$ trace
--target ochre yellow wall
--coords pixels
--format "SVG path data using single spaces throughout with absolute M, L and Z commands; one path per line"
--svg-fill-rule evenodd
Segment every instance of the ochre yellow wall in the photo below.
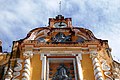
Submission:
M 40 59 L 40 54 L 34 54 L 31 60 L 31 62 L 32 66 L 31 64 L 32 69 L 31 74 L 32 72 L 31 79 L 32 80 L 41 80 L 41 76 L 42 68 L 42 61 Z
M 82 80 L 95 80 L 94 75 L 93 67 L 92 62 L 92 61 L 89 54 L 82 54 L 82 61 L 81 61 L 83 73 L 83 77 L 84 79 Z

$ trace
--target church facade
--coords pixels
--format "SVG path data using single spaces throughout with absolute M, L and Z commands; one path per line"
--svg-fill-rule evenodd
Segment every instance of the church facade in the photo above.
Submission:
M 109 41 L 96 38 L 93 33 L 89 30 L 84 28 L 78 27 L 74 27 L 72 24 L 72 19 L 70 18 L 64 18 L 64 16 L 60 15 L 59 15 L 54 18 L 49 18 L 49 25 L 46 27 L 41 27 L 31 30 L 24 39 L 21 39 L 17 41 L 13 41 L 12 51 L 11 54 L 2 52 L 2 45 L 0 48 L 0 76 L 1 80 L 120 80 L 120 63 L 114 61 L 111 55 L 111 49 L 108 44 L 108 42 Z M 1 46 L 1 42 L 0 40 L 0 44 Z

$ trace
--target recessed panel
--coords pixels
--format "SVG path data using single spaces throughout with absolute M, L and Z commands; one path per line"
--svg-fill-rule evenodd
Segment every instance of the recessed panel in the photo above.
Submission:
M 54 59 L 51 58 L 47 60 L 49 60 L 48 68 L 49 66 L 49 79 L 47 80 L 77 80 L 75 79 L 76 67 L 74 61 L 74 59 L 68 59 L 70 58 L 66 59 L 68 58 L 64 59 L 62 58 L 56 59 L 58 58 Z

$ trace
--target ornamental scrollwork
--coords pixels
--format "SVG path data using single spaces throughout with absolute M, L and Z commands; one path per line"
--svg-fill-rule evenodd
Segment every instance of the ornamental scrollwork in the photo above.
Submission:
M 16 77 L 20 76 L 21 73 L 20 72 L 22 69 L 22 64 L 23 60 L 19 59 L 17 59 L 16 66 L 14 68 L 13 76 L 12 80 L 18 80 L 16 79 L 20 80 Z
M 103 59 L 101 62 L 102 64 L 101 65 L 103 72 L 104 70 L 104 75 L 107 77 L 106 80 L 113 80 L 113 78 L 111 76 L 111 71 L 110 73 L 111 68 L 109 64 L 108 64 L 106 60 Z

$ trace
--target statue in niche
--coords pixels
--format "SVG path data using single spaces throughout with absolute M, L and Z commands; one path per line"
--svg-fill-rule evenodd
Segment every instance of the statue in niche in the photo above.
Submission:
M 69 75 L 70 73 L 67 67 L 66 68 L 64 64 L 60 64 L 60 65 L 57 70 L 57 71 L 53 77 L 52 80 L 72 80 L 72 79 Z
M 68 42 L 73 41 L 71 39 L 71 35 L 65 36 L 66 35 L 60 32 L 56 35 L 57 36 L 52 37 L 52 41 L 55 42 Z

